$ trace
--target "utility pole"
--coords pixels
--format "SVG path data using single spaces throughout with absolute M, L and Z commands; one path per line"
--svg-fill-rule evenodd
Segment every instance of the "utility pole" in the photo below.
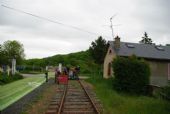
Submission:
M 114 38 L 113 28 L 112 19 L 111 17 L 110 19 L 111 25 L 110 26 L 112 33 L 112 37 Z

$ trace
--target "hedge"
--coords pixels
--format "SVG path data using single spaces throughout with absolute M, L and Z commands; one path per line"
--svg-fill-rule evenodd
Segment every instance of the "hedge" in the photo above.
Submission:
M 3 85 L 17 80 L 22 79 L 23 79 L 23 76 L 17 73 L 15 75 L 11 76 L 12 75 L 8 76 L 7 73 L 2 74 L 1 72 L 0 74 L 0 85 Z
M 113 62 L 114 79 L 114 84 L 113 84 L 115 89 L 119 91 L 128 92 L 130 93 L 141 94 L 141 93 L 144 94 L 147 92 L 147 88 L 146 88 L 149 83 L 150 69 L 149 65 L 142 59 L 138 59 L 136 56 L 132 56 L 128 58 L 122 57 L 117 57 Z

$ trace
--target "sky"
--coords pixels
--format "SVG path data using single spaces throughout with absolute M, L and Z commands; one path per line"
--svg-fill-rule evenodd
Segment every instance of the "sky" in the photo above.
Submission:
M 5 41 L 10 40 L 16 40 L 22 43 L 24 46 L 26 57 L 27 59 L 34 58 L 41 58 L 50 56 L 58 54 L 66 54 L 74 52 L 83 51 L 88 49 L 92 41 L 98 38 L 98 36 L 102 36 L 106 40 L 113 40 L 111 30 L 109 26 L 110 24 L 110 17 L 115 16 L 112 20 L 113 24 L 114 36 L 119 35 L 122 41 L 127 42 L 139 42 L 145 31 L 147 32 L 149 37 L 152 38 L 153 42 L 157 44 L 170 44 L 170 13 L 169 9 L 170 5 L 170 0 L 0 0 L 0 45 Z M 39 16 L 55 21 L 65 24 L 66 25 L 62 25 L 38 18 L 3 7 L 1 5 L 4 5 L 30 13 Z M 74 29 L 73 27 L 79 28 L 81 30 Z

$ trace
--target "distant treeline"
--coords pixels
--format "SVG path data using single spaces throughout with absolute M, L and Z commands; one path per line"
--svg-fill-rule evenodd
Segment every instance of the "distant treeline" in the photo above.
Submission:
M 105 56 L 107 51 L 108 45 L 105 39 L 103 39 L 100 35 L 96 40 L 92 42 L 88 50 L 84 51 L 76 52 L 77 53 L 72 53 L 64 55 L 57 55 L 40 59 L 32 59 L 26 60 L 24 61 L 24 65 L 29 66 L 33 66 L 37 68 L 38 67 L 45 68 L 45 66 L 58 66 L 59 63 L 62 63 L 63 66 L 72 67 L 80 66 L 80 73 L 82 73 L 87 74 L 96 72 L 98 73 L 102 73 L 102 68 Z
M 29 59 L 24 61 L 23 65 L 32 66 L 37 67 L 35 68 L 40 67 L 46 68 L 44 67 L 48 65 L 51 66 L 58 66 L 59 63 L 62 63 L 63 66 L 73 67 L 78 66 L 80 66 L 80 72 L 83 73 L 89 73 L 93 72 L 99 68 L 101 67 L 95 63 L 93 59 L 90 55 L 89 50 L 85 51 L 84 51 L 73 53 L 68 54 L 64 55 L 57 55 L 45 58 L 39 59 Z

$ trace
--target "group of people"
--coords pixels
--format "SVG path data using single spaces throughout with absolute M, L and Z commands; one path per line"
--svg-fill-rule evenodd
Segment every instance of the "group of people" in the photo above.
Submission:
M 78 74 L 80 71 L 80 67 L 78 66 L 79 67 L 74 67 L 70 69 L 68 73 L 69 79 L 80 79 L 78 78 Z
M 67 75 L 69 79 L 80 79 L 78 78 L 78 74 L 80 71 L 80 67 L 78 66 L 76 67 L 71 67 L 73 68 L 65 67 L 61 68 L 63 69 L 56 68 L 55 71 L 55 83 L 57 78 L 57 77 L 61 75 Z

